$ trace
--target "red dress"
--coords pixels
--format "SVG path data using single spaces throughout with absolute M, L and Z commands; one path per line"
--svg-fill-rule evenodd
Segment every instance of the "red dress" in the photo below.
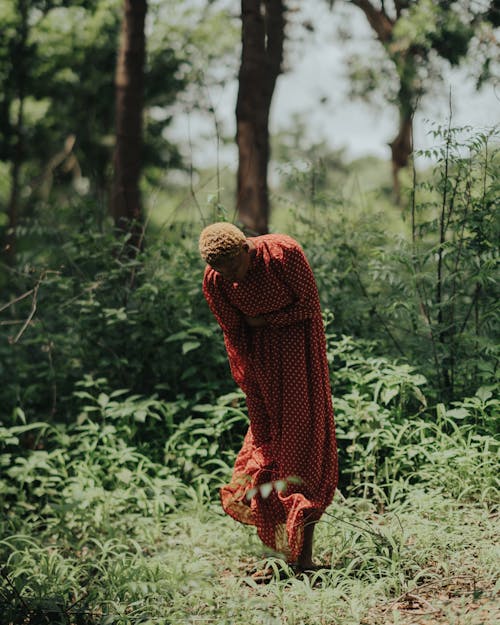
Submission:
M 251 263 L 243 281 L 232 283 L 224 279 L 218 272 L 207 266 L 203 282 L 203 292 L 222 329 L 232 374 L 236 382 L 246 394 L 250 425 L 235 463 L 231 483 L 220 490 L 223 509 L 238 521 L 256 526 L 260 539 L 268 546 L 295 561 L 301 552 L 303 543 L 303 523 L 318 519 L 332 500 L 338 479 L 337 454 L 324 331 L 317 288 L 311 269 L 300 246 L 287 235 L 264 235 L 250 239 L 256 247 L 250 250 Z M 255 328 L 245 323 L 244 316 L 265 316 L 268 325 Z M 260 485 L 271 483 L 273 488 L 258 489 Z M 284 492 L 280 489 L 283 480 L 287 483 Z

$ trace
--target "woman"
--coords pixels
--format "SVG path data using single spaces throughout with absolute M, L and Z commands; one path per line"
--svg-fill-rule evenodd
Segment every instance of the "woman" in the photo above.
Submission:
M 207 263 L 203 281 L 203 291 L 209 306 L 222 329 L 232 375 L 246 395 L 250 425 L 235 463 L 231 483 L 220 490 L 223 509 L 238 521 L 256 526 L 260 538 L 268 546 L 281 553 L 301 571 L 315 567 L 312 556 L 314 525 L 332 500 L 338 479 L 336 444 L 324 331 L 317 288 L 311 269 L 299 244 L 289 236 L 272 234 L 248 238 L 234 224 L 216 223 L 203 229 L 199 241 L 200 254 Z

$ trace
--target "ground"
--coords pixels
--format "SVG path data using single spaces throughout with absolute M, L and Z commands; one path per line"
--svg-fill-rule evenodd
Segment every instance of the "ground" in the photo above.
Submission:
M 495 625 L 500 622 L 500 603 L 498 599 L 498 554 L 499 516 L 486 507 L 447 500 L 439 494 L 416 490 L 408 497 L 379 514 L 369 501 L 337 499 L 317 529 L 316 556 L 328 568 L 308 577 L 290 575 L 284 562 L 265 551 L 256 538 L 252 528 L 242 526 L 221 515 L 216 505 L 185 521 L 178 519 L 176 543 L 179 558 L 184 560 L 192 586 L 190 600 L 178 598 L 176 602 L 185 622 L 277 625 Z M 268 583 L 260 583 L 251 576 L 254 571 L 266 567 L 275 570 Z
M 340 492 L 317 527 L 315 542 L 316 560 L 326 568 L 309 576 L 295 575 L 278 556 L 264 549 L 252 527 L 244 526 L 223 514 L 217 499 L 207 500 L 207 490 L 190 488 L 191 498 L 173 512 L 151 515 L 122 513 L 100 525 L 99 536 L 82 535 L 75 549 L 76 527 L 59 525 L 38 539 L 16 535 L 17 553 L 10 558 L 11 571 L 2 568 L 7 592 L 17 585 L 21 589 L 16 609 L 6 623 L 47 623 L 47 614 L 68 625 L 167 625 L 176 624 L 231 625 L 497 625 L 500 621 L 499 580 L 499 554 L 500 516 L 491 504 L 453 500 L 441 493 L 413 487 L 384 505 L 365 498 L 344 498 Z M 254 571 L 269 568 L 272 574 L 265 580 L 255 580 Z M 38 592 L 33 582 L 20 586 L 22 569 L 31 580 L 39 580 Z

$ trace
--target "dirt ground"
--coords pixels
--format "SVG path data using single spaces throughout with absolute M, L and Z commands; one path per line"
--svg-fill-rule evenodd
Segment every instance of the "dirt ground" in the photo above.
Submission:
M 472 576 L 458 576 L 426 584 L 397 598 L 389 603 L 372 608 L 366 618 L 362 620 L 363 625 L 500 625 L 500 600 L 498 589 Z

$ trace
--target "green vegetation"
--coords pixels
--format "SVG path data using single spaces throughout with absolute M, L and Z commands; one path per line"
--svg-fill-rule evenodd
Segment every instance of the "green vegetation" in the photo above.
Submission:
M 251 68 L 281 70 L 282 17 L 265 32 L 254 25 L 282 2 L 244 3 L 240 15 L 228 1 L 0 0 L 0 587 L 0 625 L 362 625 L 492 625 L 500 622 L 498 591 L 499 480 L 498 315 L 499 168 L 498 129 L 434 127 L 435 149 L 412 155 L 413 115 L 441 75 L 441 60 L 474 64 L 476 84 L 496 83 L 495 28 L 498 24 L 497 2 L 348 2 L 364 10 L 380 43 L 381 63 L 353 39 L 345 69 L 353 80 L 351 95 L 379 96 L 399 114 L 399 133 L 391 145 L 392 165 L 370 156 L 348 163 L 342 150 L 307 143 L 310 116 L 272 139 L 272 227 L 300 240 L 314 269 L 323 305 L 341 467 L 339 491 L 317 528 L 315 552 L 323 570 L 299 577 L 259 542 L 254 531 L 222 514 L 217 489 L 228 480 L 248 423 L 244 397 L 231 380 L 221 333 L 201 294 L 202 263 L 195 244 L 202 225 L 217 219 L 235 220 L 236 166 L 219 169 L 219 151 L 229 140 L 217 110 L 238 70 L 241 34 L 260 60 L 264 38 L 271 54 Z M 275 79 L 264 102 L 245 102 L 259 121 L 251 132 L 238 132 L 239 147 L 267 165 L 267 115 Z M 191 163 L 205 131 L 214 139 L 215 170 L 197 172 Z M 314 24 L 290 4 L 285 38 L 297 45 Z M 264 93 L 265 73 L 252 77 L 240 63 L 238 117 L 247 94 Z M 181 114 L 210 123 L 182 145 L 172 131 Z M 266 185 L 263 167 L 248 176 L 258 193 Z M 261 585 L 252 574 L 261 567 L 273 571 Z M 115 230 L 123 216 L 134 237 Z M 115 205 L 130 180 L 122 213 Z M 259 137 L 243 149 L 241 138 Z M 267 194 L 256 211 L 262 216 Z
M 200 221 L 151 222 L 144 252 L 131 260 L 92 200 L 71 197 L 55 214 L 39 211 L 22 237 L 17 266 L 5 271 L 0 314 L 0 499 L 1 610 L 7 623 L 116 625 L 185 623 L 320 625 L 393 624 L 492 625 L 498 621 L 498 555 L 494 544 L 499 532 L 498 429 L 499 422 L 497 329 L 498 297 L 495 271 L 497 259 L 498 139 L 494 132 L 481 134 L 437 129 L 436 167 L 410 185 L 406 213 L 387 207 L 389 190 L 375 186 L 361 164 L 334 173 L 320 160 L 288 170 L 275 194 L 275 221 L 303 243 L 316 275 L 323 303 L 341 464 L 340 491 L 317 529 L 316 552 L 325 569 L 309 577 L 293 577 L 283 561 L 264 549 L 252 530 L 222 515 L 216 489 L 226 480 L 248 423 L 243 397 L 231 381 L 221 336 L 200 292 L 202 265 L 195 246 Z M 257 584 L 250 573 L 261 566 L 272 566 L 276 575 L 266 584 Z M 205 210 L 205 219 L 224 216 L 218 203 Z M 362 181 L 357 196 L 348 183 L 355 177 Z
M 76 392 L 79 408 L 76 423 L 51 425 L 41 422 L 0 429 L 4 453 L 2 540 L 3 573 L 2 599 L 14 620 L 16 614 L 43 623 L 44 615 L 53 623 L 330 623 L 398 623 L 412 602 L 428 611 L 430 602 L 437 623 L 495 622 L 491 603 L 499 559 L 491 549 L 499 524 L 494 510 L 498 500 L 498 443 L 488 431 L 500 406 L 485 389 L 448 410 L 442 405 L 415 413 L 410 409 L 414 396 L 422 406 L 421 378 L 405 366 L 359 356 L 366 349 L 349 339 L 329 339 L 329 353 L 334 360 L 334 385 L 352 387 L 351 393 L 335 394 L 339 441 L 342 451 L 344 486 L 318 528 L 317 557 L 329 566 L 310 579 L 282 578 L 287 565 L 265 552 L 252 531 L 223 516 L 213 492 L 228 475 L 238 441 L 237 430 L 245 421 L 241 394 L 233 393 L 210 405 L 192 405 L 191 415 L 175 428 L 173 420 L 185 411 L 185 400 L 169 403 L 113 392 L 110 396 L 100 391 L 98 382 L 87 382 L 85 391 Z M 249 574 L 259 563 L 275 566 L 277 578 L 266 586 L 258 586 Z M 144 440 L 147 430 L 164 441 L 154 461 Z M 467 620 L 471 604 L 482 605 L 481 621 Z

